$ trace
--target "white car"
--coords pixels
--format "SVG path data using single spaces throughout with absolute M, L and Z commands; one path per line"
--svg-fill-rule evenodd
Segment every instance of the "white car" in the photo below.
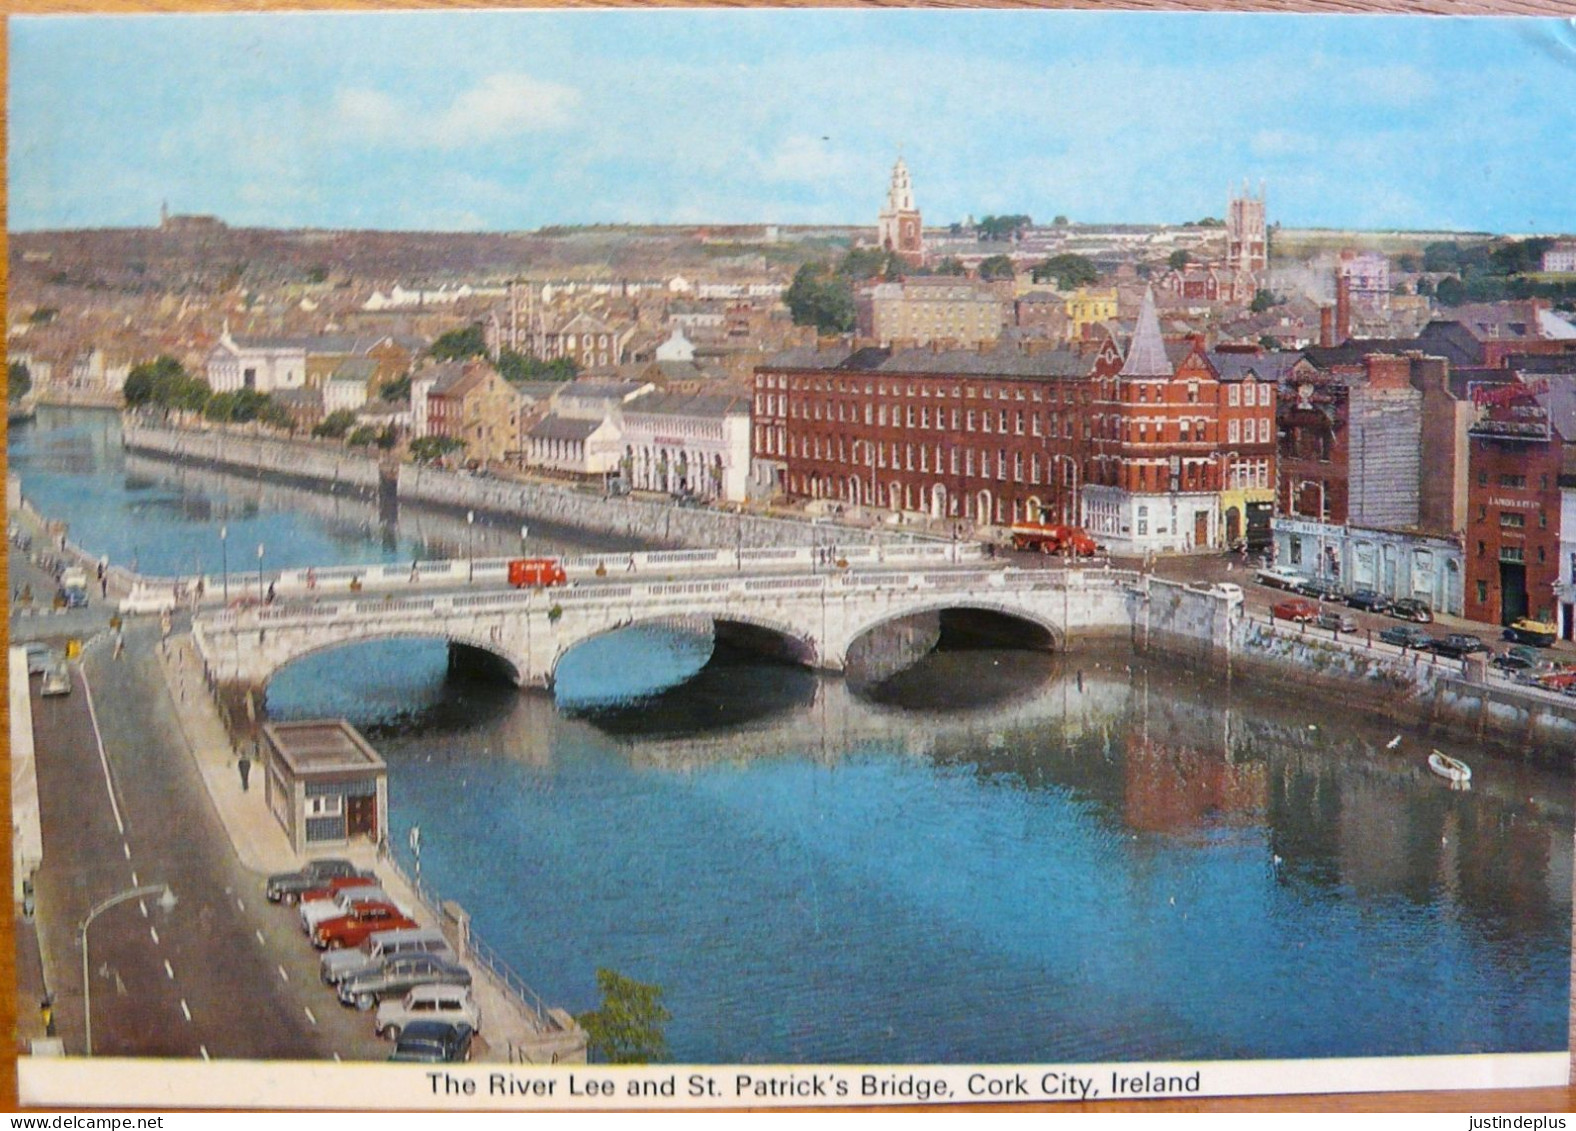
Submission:
M 1259 583 L 1276 588 L 1291 590 L 1305 580 L 1304 576 L 1298 572 L 1287 567 L 1277 566 L 1260 569 L 1256 571 L 1255 578 Z
M 380 1036 L 395 1040 L 406 1025 L 416 1020 L 431 1020 L 466 1024 L 479 1033 L 481 1026 L 480 1010 L 467 986 L 430 984 L 412 988 L 401 999 L 382 1002 L 378 1007 L 375 1020 L 375 1031 Z
M 65 661 L 55 662 L 45 670 L 40 691 L 42 696 L 58 696 L 69 695 L 72 690 L 72 679 L 69 667 Z

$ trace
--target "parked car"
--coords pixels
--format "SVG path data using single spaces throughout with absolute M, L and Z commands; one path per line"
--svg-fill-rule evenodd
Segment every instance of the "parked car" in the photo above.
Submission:
M 1508 673 L 1528 672 L 1534 668 L 1536 662 L 1516 653 L 1515 648 L 1504 652 L 1495 654 L 1490 661 L 1491 665 L 1498 670 Z
M 24 645 L 28 675 L 43 674 L 51 665 L 54 660 L 52 649 L 47 645 L 41 642 L 30 642 Z
M 349 914 L 359 905 L 374 903 L 394 903 L 386 891 L 375 882 L 363 882 L 357 886 L 348 886 L 322 898 L 303 897 L 299 905 L 299 916 L 303 932 L 310 937 L 319 924 L 329 919 Z
M 266 882 L 265 893 L 268 899 L 273 902 L 296 903 L 302 893 L 323 886 L 336 877 L 360 875 L 371 877 L 372 873 L 359 870 L 349 860 L 326 858 L 310 861 L 301 869 L 295 872 L 271 875 Z
M 1405 648 L 1425 650 L 1432 646 L 1433 638 L 1427 632 L 1410 625 L 1395 625 L 1383 629 L 1379 635 L 1380 641 Z
M 1394 602 L 1389 611 L 1391 615 L 1403 620 L 1412 621 L 1418 623 L 1431 623 L 1433 619 L 1432 612 L 1428 605 L 1419 600 L 1411 598 L 1402 598 Z
M 1318 627 L 1334 631 L 1347 632 L 1356 632 L 1358 627 L 1355 618 L 1348 613 L 1333 609 L 1319 611 L 1315 622 Z
M 1273 605 L 1270 612 L 1274 618 L 1301 623 L 1308 623 L 1318 617 L 1319 609 L 1314 603 L 1304 598 L 1292 598 Z
M 424 953 L 411 953 L 389 957 L 379 968 L 339 981 L 338 994 L 341 1003 L 366 1011 L 388 997 L 402 996 L 416 987 L 430 984 L 468 986 L 473 982 L 471 972 L 463 966 L 442 956 Z
M 1208 593 L 1226 598 L 1229 603 L 1241 603 L 1244 599 L 1244 592 L 1240 585 L 1228 582 L 1217 582 L 1209 585 Z
M 1505 637 L 1527 646 L 1548 647 L 1554 643 L 1558 634 L 1558 626 L 1550 622 L 1542 622 L 1523 617 L 1515 621 L 1505 629 Z
M 1434 641 L 1434 650 L 1441 655 L 1460 657 L 1478 652 L 1488 651 L 1487 645 L 1477 636 L 1463 633 L 1451 633 Z
M 1294 591 L 1321 601 L 1328 600 L 1340 600 L 1344 598 L 1344 591 L 1339 583 L 1330 579 L 1318 578 L 1309 578 L 1301 581 L 1298 585 L 1294 587 Z
M 1382 613 L 1388 611 L 1391 606 L 1390 599 L 1370 589 L 1360 588 L 1352 591 L 1346 595 L 1346 602 L 1350 607 L 1361 610 Z
M 480 1011 L 468 987 L 456 985 L 425 985 L 410 989 L 402 998 L 386 1000 L 378 1006 L 375 1021 L 375 1031 L 381 1037 L 396 1038 L 412 1023 L 426 1020 L 465 1024 L 473 1031 L 479 1031 L 481 1022 Z
M 1304 580 L 1303 575 L 1289 568 L 1276 566 L 1263 568 L 1256 571 L 1255 578 L 1258 582 L 1270 587 L 1291 590 Z
M 389 1059 L 394 1062 L 437 1063 L 451 1063 L 469 1061 L 474 1030 L 464 1023 L 452 1024 L 447 1021 L 414 1021 L 397 1039 L 394 1050 Z
M 333 951 L 322 956 L 320 961 L 322 981 L 331 984 L 375 970 L 388 958 L 398 954 L 417 953 L 433 954 L 455 962 L 456 957 L 442 932 L 436 928 L 415 928 L 383 931 L 372 934 L 356 949 Z
M 418 927 L 418 923 L 407 916 L 395 905 L 385 902 L 357 904 L 348 914 L 322 921 L 314 928 L 311 938 L 314 946 L 320 949 L 341 949 L 359 946 L 369 935 L 379 931 Z
M 44 673 L 40 692 L 41 696 L 60 696 L 69 695 L 72 690 L 72 680 L 68 664 L 62 659 L 51 664 Z

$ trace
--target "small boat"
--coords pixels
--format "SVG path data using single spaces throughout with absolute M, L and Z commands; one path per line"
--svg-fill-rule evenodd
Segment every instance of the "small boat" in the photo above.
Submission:
M 1432 751 L 1427 760 L 1429 768 L 1432 772 L 1448 781 L 1456 788 L 1469 788 L 1472 774 L 1470 767 L 1463 761 L 1444 754 L 1436 749 Z

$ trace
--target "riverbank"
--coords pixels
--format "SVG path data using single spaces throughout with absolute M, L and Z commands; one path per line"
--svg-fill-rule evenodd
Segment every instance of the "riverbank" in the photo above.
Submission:
M 560 483 L 476 475 L 415 464 L 383 464 L 371 457 L 353 455 L 337 443 L 292 441 L 219 429 L 188 430 L 157 425 L 127 414 L 121 423 L 126 450 L 211 467 L 249 472 L 287 482 L 311 484 L 332 492 L 351 492 L 389 503 L 416 503 L 453 510 L 568 526 L 597 534 L 624 537 L 671 547 L 722 546 L 761 548 L 837 543 L 848 545 L 894 545 L 936 539 L 922 532 L 832 523 L 776 515 L 741 507 L 722 509 L 679 505 L 671 500 L 628 496 L 608 496 L 599 491 Z

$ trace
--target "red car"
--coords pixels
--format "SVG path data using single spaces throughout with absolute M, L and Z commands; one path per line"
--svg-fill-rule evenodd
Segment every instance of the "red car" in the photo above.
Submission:
M 1312 622 L 1318 615 L 1319 609 L 1313 602 L 1299 597 L 1280 602 L 1272 606 L 1271 613 L 1274 618 L 1301 623 Z
M 339 949 L 359 946 L 369 935 L 382 931 L 417 928 L 419 924 L 405 915 L 391 903 L 358 904 L 349 914 L 323 921 L 313 930 L 312 943 L 318 949 Z

